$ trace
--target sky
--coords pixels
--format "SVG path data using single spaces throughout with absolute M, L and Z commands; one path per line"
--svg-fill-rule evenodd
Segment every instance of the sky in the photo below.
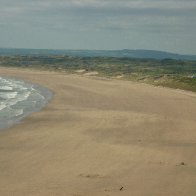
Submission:
M 99 49 L 103 50 L 130 49 L 145 49 L 167 51 L 183 54 L 196 54 L 196 0 L 0 0 L 0 47 L 13 48 L 28 48 L 67 49 Z

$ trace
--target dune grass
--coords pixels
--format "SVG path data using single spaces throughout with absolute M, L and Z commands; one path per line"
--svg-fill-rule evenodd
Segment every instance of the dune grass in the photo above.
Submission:
M 109 77 L 140 82 L 147 83 L 159 86 L 163 86 L 173 88 L 177 88 L 196 92 L 196 61 L 178 60 L 166 59 L 162 60 L 148 59 L 137 59 L 123 58 L 101 57 L 82 57 L 60 56 L 41 56 L 0 56 L 0 66 L 13 67 L 28 68 L 49 70 L 58 71 L 65 71 L 69 73 L 82 74 L 86 74 L 90 72 L 96 72 L 100 76 Z

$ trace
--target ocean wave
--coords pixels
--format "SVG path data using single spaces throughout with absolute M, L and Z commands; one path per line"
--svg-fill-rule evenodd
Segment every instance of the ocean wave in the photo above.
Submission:
M 46 89 L 37 85 L 32 84 L 24 82 L 24 81 L 7 78 L 6 77 L 4 78 L 0 77 L 0 129 L 3 128 L 7 127 L 14 123 L 18 121 L 25 116 L 34 111 L 36 111 L 42 108 L 47 102 L 50 98 L 52 94 Z
M 0 86 L 0 90 L 11 91 L 13 90 L 13 87 L 7 86 Z
M 14 111 L 15 112 L 15 116 L 19 116 L 23 114 L 23 109 L 19 109 Z
M 13 99 L 17 97 L 18 93 L 19 92 L 0 92 L 0 98 L 5 99 Z
M 32 85 L 26 86 L 25 86 L 26 84 L 22 81 L 18 81 L 11 79 L 4 78 L 0 77 L 0 101 L 1 99 L 0 106 L 0 111 L 3 110 L 7 109 L 6 108 L 10 110 L 12 108 L 9 108 L 16 105 L 20 102 L 27 100 L 30 95 L 31 95 L 32 91 Z
M 2 104 L 1 102 L 0 107 L 0 111 L 7 107 L 7 105 L 6 104 Z

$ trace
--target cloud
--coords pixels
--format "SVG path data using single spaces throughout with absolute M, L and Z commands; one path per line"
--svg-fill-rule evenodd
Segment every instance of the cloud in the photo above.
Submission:
M 0 21 L 17 22 L 21 21 L 22 22 L 28 21 L 38 17 L 41 19 L 44 24 L 44 20 L 48 23 L 47 17 L 49 19 L 53 18 L 58 19 L 64 18 L 66 20 L 70 18 L 75 22 L 83 20 L 84 23 L 89 20 L 89 17 L 96 22 L 97 20 L 105 23 L 105 21 L 111 21 L 111 25 L 115 22 L 111 19 L 114 19 L 118 21 L 119 17 L 120 19 L 119 23 L 130 23 L 129 18 L 134 22 L 138 22 L 138 24 L 148 23 L 152 23 L 156 24 L 158 22 L 163 23 L 163 21 L 170 20 L 170 23 L 175 22 L 179 23 L 183 23 L 187 18 L 194 23 L 194 19 L 196 15 L 196 0 L 120 0 L 122 1 L 116 0 L 14 0 L 0 0 L 1 7 L 0 8 Z M 127 26 L 125 25 L 119 25 L 122 26 Z
M 1 29 L 10 29 L 20 31 L 20 29 L 29 29 L 29 31 L 36 31 L 51 32 L 58 36 L 58 34 L 68 33 L 76 35 L 77 33 L 81 35 L 89 33 L 89 37 L 96 34 L 97 38 L 108 34 L 111 38 L 115 33 L 117 39 L 119 34 L 119 40 L 121 40 L 120 35 L 136 35 L 152 34 L 157 37 L 172 37 L 176 36 L 193 37 L 196 33 L 196 0 L 112 0 L 0 0 L 0 36 L 1 34 Z
M 15 0 L 14 2 L 11 0 L 0 0 L 1 5 L 0 10 L 3 11 L 15 10 L 16 11 L 24 12 L 32 10 L 33 11 L 38 11 L 57 10 L 61 9 L 68 10 L 76 10 L 81 9 L 88 10 L 90 9 L 99 11 L 102 10 L 112 11 L 113 10 L 134 10 L 132 9 L 141 10 L 160 10 L 167 11 L 165 10 L 182 11 L 187 11 L 191 10 L 196 9 L 196 1 L 194 0 L 120 0 L 122 1 L 116 0 Z
M 63 29 L 66 23 L 71 26 L 78 25 L 80 29 L 84 29 L 84 25 L 89 28 L 121 30 L 130 30 L 134 25 L 137 27 L 142 25 L 143 26 L 151 25 L 153 27 L 162 25 L 163 27 L 168 26 L 181 26 L 189 24 L 196 24 L 195 20 L 196 14 L 196 0 L 120 0 L 122 1 L 116 0 L 14 0 L 0 0 L 1 7 L 0 8 L 0 23 L 6 24 L 6 20 L 8 24 L 23 24 L 37 26 L 49 27 L 59 29 L 57 28 Z

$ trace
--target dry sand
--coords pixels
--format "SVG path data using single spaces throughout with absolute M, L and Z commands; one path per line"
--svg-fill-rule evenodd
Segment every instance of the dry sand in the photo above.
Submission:
M 96 77 L 97 78 L 42 71 L 23 70 L 0 68 L 0 75 L 13 76 L 37 83 L 47 87 L 55 93 L 53 98 L 45 109 L 28 117 L 19 124 L 0 132 L 0 196 L 7 196 L 104 196 L 196 196 L 196 94 L 182 91 L 156 87 L 124 81 L 112 80 L 106 80 Z

